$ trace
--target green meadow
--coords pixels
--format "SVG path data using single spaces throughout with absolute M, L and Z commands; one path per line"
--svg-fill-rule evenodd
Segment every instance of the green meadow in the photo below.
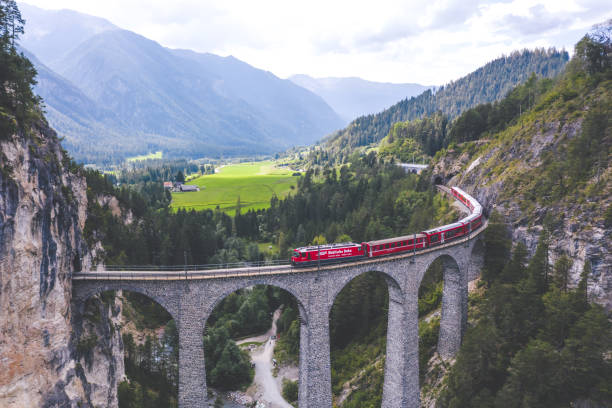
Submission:
M 223 211 L 229 214 L 234 215 L 238 198 L 240 196 L 241 212 L 244 213 L 250 209 L 264 209 L 270 207 L 270 199 L 275 195 L 279 198 L 284 198 L 293 191 L 292 187 L 297 188 L 297 176 L 291 176 L 294 172 L 287 169 L 277 168 L 274 161 L 254 162 L 228 165 L 220 168 L 218 173 L 211 175 L 204 175 L 190 180 L 186 184 L 199 186 L 199 192 L 172 193 L 172 209 L 182 208 L 199 210 L 214 209 L 218 206 Z

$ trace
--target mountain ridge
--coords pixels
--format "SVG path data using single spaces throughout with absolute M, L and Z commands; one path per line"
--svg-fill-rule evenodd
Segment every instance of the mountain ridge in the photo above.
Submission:
M 516 51 L 507 56 L 503 56 L 492 61 L 469 74 L 434 91 L 428 90 L 418 96 L 403 100 L 380 113 L 360 117 L 354 120 L 345 128 L 327 136 L 322 142 L 326 158 L 335 157 L 332 161 L 341 162 L 347 159 L 349 155 L 359 148 L 380 142 L 389 132 L 394 123 L 417 119 L 439 111 L 452 119 L 471 107 L 503 98 L 513 87 L 526 80 L 533 73 L 540 76 L 553 77 L 561 71 L 569 59 L 567 51 L 559 51 L 553 48 L 548 50 L 543 49 Z
M 289 76 L 288 79 L 320 96 L 344 119 L 348 122 L 360 116 L 379 112 L 403 99 L 415 96 L 433 87 L 414 83 L 396 83 L 371 81 L 356 77 L 335 77 L 315 78 L 302 74 Z

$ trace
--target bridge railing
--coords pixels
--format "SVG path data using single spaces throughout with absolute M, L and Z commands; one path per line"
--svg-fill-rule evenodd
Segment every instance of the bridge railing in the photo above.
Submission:
M 291 266 L 289 261 L 267 261 L 263 262 L 249 262 L 218 264 L 164 266 L 155 268 L 150 266 L 118 266 L 106 267 L 102 270 L 96 270 L 74 273 L 71 278 L 78 280 L 191 280 L 201 278 L 219 278 L 240 275 L 257 276 L 278 273 L 279 269 L 283 269 L 290 273 L 294 273 L 294 268 Z
M 244 268 L 257 268 L 271 266 L 280 266 L 289 265 L 291 261 L 285 260 L 268 260 L 264 261 L 246 261 L 231 263 L 209 264 L 172 265 L 165 265 L 161 266 L 157 265 L 103 265 L 103 272 L 136 271 L 158 271 L 162 272 L 166 271 L 179 272 L 183 272 L 213 270 L 237 269 Z M 96 267 L 92 268 L 92 272 L 96 272 Z

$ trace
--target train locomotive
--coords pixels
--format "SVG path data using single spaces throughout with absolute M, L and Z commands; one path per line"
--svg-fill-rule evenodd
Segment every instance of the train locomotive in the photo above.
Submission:
M 470 209 L 470 214 L 457 222 L 438 227 L 410 235 L 366 242 L 360 244 L 351 242 L 319 245 L 296 248 L 293 252 L 291 259 L 291 264 L 296 267 L 303 267 L 353 261 L 365 258 L 373 258 L 416 251 L 443 244 L 469 234 L 479 229 L 483 224 L 483 209 L 478 201 L 458 187 L 449 188 L 447 193 Z

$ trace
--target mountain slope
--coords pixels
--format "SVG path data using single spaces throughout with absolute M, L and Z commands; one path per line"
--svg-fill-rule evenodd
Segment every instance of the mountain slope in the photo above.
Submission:
M 609 314 L 612 307 L 612 114 L 612 21 L 607 21 L 607 41 L 602 44 L 586 37 L 576 46 L 576 54 L 565 73 L 550 91 L 537 98 L 533 107 L 521 115 L 518 122 L 477 142 L 463 143 L 444 153 L 434 166 L 432 177 L 465 188 L 476 195 L 479 201 L 495 211 L 489 222 L 486 247 L 499 251 L 488 256 L 497 259 L 501 268 L 484 268 L 483 277 L 489 292 L 480 304 L 476 322 L 467 332 L 454 366 L 443 383 L 445 388 L 436 403 L 436 407 L 519 406 L 609 406 L 612 399 L 612 364 L 608 356 L 612 347 Z M 505 236 L 507 250 L 500 251 L 500 237 Z M 534 254 L 525 268 L 527 254 Z M 514 247 L 510 261 L 510 247 Z
M 302 87 L 309 90 L 323 98 L 342 118 L 348 122 L 360 116 L 379 112 L 403 99 L 418 95 L 430 87 L 418 84 L 410 83 L 395 84 L 391 83 L 383 83 L 364 80 L 360 78 L 314 78 L 307 75 L 294 75 L 288 79 Z
M 419 118 L 439 111 L 453 118 L 465 110 L 480 103 L 491 102 L 501 98 L 515 86 L 524 81 L 533 73 L 539 76 L 552 77 L 559 73 L 569 58 L 566 52 L 539 49 L 534 51 L 525 50 L 521 52 L 515 52 L 508 56 L 499 58 L 489 63 L 470 74 L 441 88 L 435 92 L 429 90 L 416 97 L 404 100 L 376 115 L 363 116 L 350 123 L 348 127 L 331 135 L 324 143 L 329 157 L 336 157 L 336 160 L 344 160 L 356 148 L 378 142 L 386 136 L 394 123 Z
M 161 149 L 168 156 L 192 157 L 273 153 L 296 145 L 309 144 L 342 125 L 342 120 L 320 97 L 294 84 L 231 57 L 222 57 L 182 50 L 171 50 L 132 32 L 119 29 L 104 20 L 68 11 L 54 12 L 33 8 L 30 13 L 40 25 L 27 28 L 35 33 L 22 43 L 25 48 L 30 46 L 44 53 L 40 44 L 56 41 L 46 59 L 34 62 L 41 73 L 37 89 L 45 99 L 51 125 L 68 140 L 67 148 L 79 160 L 103 162 Z M 66 28 L 53 19 L 75 26 Z
M 549 234 L 550 258 L 551 266 L 564 254 L 572 260 L 570 271 L 570 286 L 576 286 L 585 263 L 593 270 L 588 278 L 589 294 L 608 308 L 612 309 L 612 239 L 610 227 L 612 222 L 612 71 L 608 69 L 596 74 L 587 74 L 578 56 L 571 62 L 563 76 L 552 89 L 538 98 L 533 107 L 506 128 L 483 139 L 462 143 L 439 154 L 440 159 L 433 164 L 432 180 L 450 185 L 458 185 L 470 192 L 487 207 L 496 209 L 513 227 L 513 242 L 524 242 L 530 253 L 534 252 L 539 237 L 545 230 Z

